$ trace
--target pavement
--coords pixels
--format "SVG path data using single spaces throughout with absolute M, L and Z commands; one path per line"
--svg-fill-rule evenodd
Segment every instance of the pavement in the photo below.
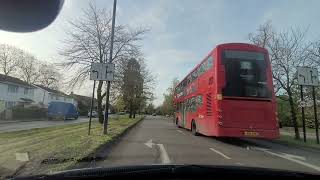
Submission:
M 170 119 L 160 116 L 147 116 L 144 120 L 137 125 L 128 132 L 116 143 L 108 148 L 110 149 L 105 152 L 105 159 L 94 162 L 83 162 L 77 167 L 106 167 L 124 165 L 166 164 L 199 164 L 222 165 L 260 167 L 298 171 L 302 171 L 320 173 L 320 152 L 315 150 L 304 150 L 293 147 L 277 144 L 271 141 L 252 139 L 239 139 L 231 138 L 227 139 L 202 136 L 193 136 L 190 131 L 176 127 Z

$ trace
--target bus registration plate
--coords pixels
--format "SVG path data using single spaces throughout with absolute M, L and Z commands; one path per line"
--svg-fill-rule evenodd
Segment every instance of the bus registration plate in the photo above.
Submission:
M 244 131 L 244 135 L 246 136 L 249 136 L 254 137 L 259 136 L 259 133 L 258 132 L 248 131 Z

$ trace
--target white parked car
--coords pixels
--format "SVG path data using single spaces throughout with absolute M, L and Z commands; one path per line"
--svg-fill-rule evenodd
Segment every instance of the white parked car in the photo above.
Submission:
M 96 111 L 92 111 L 92 117 L 98 117 L 98 113 Z M 90 117 L 90 112 L 89 110 L 87 117 Z

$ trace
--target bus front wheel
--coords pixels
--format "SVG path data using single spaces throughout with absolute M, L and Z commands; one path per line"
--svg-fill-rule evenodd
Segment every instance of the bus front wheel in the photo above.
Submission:
M 176 122 L 175 122 L 177 127 L 180 128 L 181 126 L 179 124 L 178 118 L 176 118 Z
M 199 134 L 197 131 L 197 129 L 195 121 L 193 119 L 191 126 L 191 130 L 193 135 L 198 136 Z

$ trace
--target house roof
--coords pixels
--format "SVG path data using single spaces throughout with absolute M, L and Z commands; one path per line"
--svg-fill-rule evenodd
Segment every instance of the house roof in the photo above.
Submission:
M 91 97 L 80 95 L 72 93 L 69 95 L 76 99 L 82 101 L 91 101 Z M 95 99 L 94 97 L 94 101 L 97 101 L 96 97 Z
M 32 85 L 24 81 L 14 77 L 1 74 L 0 75 L 0 82 L 7 83 L 11 83 L 20 85 L 25 86 L 32 88 L 35 88 Z
M 64 96 L 70 97 L 70 96 L 60 91 L 49 88 L 41 85 L 34 85 L 40 88 L 45 90 L 46 91 L 50 93 L 58 94 Z

